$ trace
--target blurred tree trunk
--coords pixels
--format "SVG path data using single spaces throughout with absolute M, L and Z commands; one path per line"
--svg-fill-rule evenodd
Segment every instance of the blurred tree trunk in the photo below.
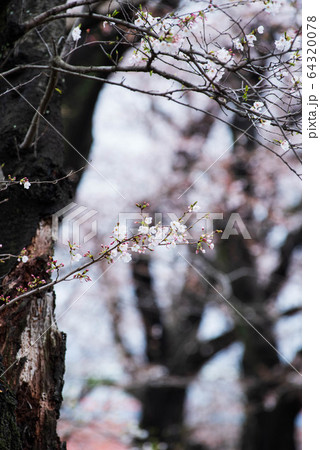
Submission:
M 160 384 L 154 384 L 146 385 L 141 398 L 143 406 L 143 413 L 140 425 L 142 429 L 149 430 L 151 435 L 164 442 L 169 443 L 170 448 L 179 448 L 184 441 L 183 437 L 184 413 L 184 408 L 186 393 L 186 386 Z
M 287 279 L 292 254 L 301 244 L 301 228 L 289 233 L 279 252 L 279 261 L 266 284 L 259 282 L 255 261 L 250 252 L 250 241 L 236 236 L 218 245 L 218 253 L 217 264 L 226 274 L 245 267 L 248 274 L 232 281 L 231 286 L 234 297 L 242 307 L 250 306 L 256 313 L 249 318 L 251 323 L 265 339 L 258 335 L 256 331 L 243 322 L 238 324 L 244 347 L 244 354 L 242 362 L 243 376 L 246 398 L 246 417 L 242 434 L 241 450 L 295 450 L 294 433 L 294 421 L 301 408 L 301 392 L 300 379 L 290 366 L 283 365 L 276 352 L 269 343 L 277 348 L 274 330 L 274 323 L 268 309 L 270 303 L 276 296 L 283 284 Z M 254 170 L 250 164 L 250 153 L 255 149 L 255 145 L 251 143 L 237 131 L 233 130 L 234 152 L 235 157 L 232 169 L 234 178 L 242 181 L 247 193 L 248 202 L 241 212 L 241 217 L 250 228 L 250 232 L 254 239 L 257 231 L 249 226 L 254 223 L 250 197 L 255 198 L 255 187 L 253 179 Z M 244 130 L 248 128 L 250 124 L 236 116 L 233 123 L 238 126 L 241 119 Z M 299 371 L 301 365 L 298 358 L 294 364 Z M 292 382 L 292 377 L 298 377 L 297 382 Z
M 146 354 L 150 364 L 160 365 L 166 371 L 158 379 L 142 380 L 138 388 L 132 389 L 132 393 L 142 402 L 142 414 L 140 425 L 143 429 L 147 429 L 153 439 L 166 442 L 170 450 L 201 449 L 201 445 L 195 443 L 189 438 L 184 421 L 186 393 L 189 385 L 193 378 L 210 359 L 220 351 L 225 349 L 237 339 L 234 330 L 230 330 L 215 338 L 206 340 L 198 340 L 197 335 L 205 304 L 205 299 L 202 295 L 198 285 L 189 284 L 188 274 L 185 286 L 180 297 L 175 303 L 175 311 L 171 316 L 171 325 L 157 304 L 149 267 L 149 257 L 140 255 L 132 266 L 135 283 L 138 306 L 143 321 L 146 338 Z

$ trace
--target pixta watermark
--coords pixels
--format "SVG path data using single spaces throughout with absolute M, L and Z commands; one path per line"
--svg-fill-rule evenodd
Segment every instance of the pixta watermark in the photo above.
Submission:
M 221 229 L 221 239 L 229 239 L 230 236 L 235 235 L 239 235 L 246 239 L 252 239 L 250 234 L 240 214 L 235 212 L 227 215 L 221 212 L 196 212 L 198 213 L 191 212 L 185 214 L 180 223 L 187 227 L 186 237 L 189 241 L 196 240 L 199 235 L 199 226 L 204 233 L 209 234 L 213 232 L 217 229 Z M 123 212 L 119 214 L 119 230 L 124 234 L 130 236 L 138 233 L 138 230 L 141 219 L 141 214 L 137 212 Z M 166 231 L 166 226 L 173 222 L 178 222 L 180 218 L 173 212 L 161 213 L 157 212 L 153 215 L 146 214 L 145 217 L 152 217 L 152 225 L 160 225 L 163 229 L 164 238 Z
M 52 215 L 52 237 L 54 241 L 57 241 L 64 245 L 69 245 L 69 243 L 85 244 L 90 240 L 96 236 L 98 227 L 97 220 L 98 211 L 78 204 L 74 202 L 72 202 Z

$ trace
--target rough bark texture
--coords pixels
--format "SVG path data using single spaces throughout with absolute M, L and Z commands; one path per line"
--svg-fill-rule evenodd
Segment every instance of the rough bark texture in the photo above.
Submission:
M 6 369 L 4 375 L 15 395 L 17 400 L 16 413 L 16 419 L 20 430 L 23 449 L 60 449 L 61 445 L 56 432 L 56 424 L 62 399 L 65 347 L 65 334 L 59 332 L 54 316 L 55 300 L 54 291 L 43 294 L 35 295 L 15 305 L 9 306 L 2 311 L 0 318 L 0 349 Z M 48 279 L 45 269 L 48 256 L 52 253 L 51 230 L 51 223 L 42 221 L 36 235 L 28 249 L 32 257 L 27 264 L 20 263 L 4 280 L 13 291 L 17 285 L 23 285 L 31 279 L 31 273 L 36 274 Z
M 20 437 L 20 432 L 15 419 L 15 412 L 17 403 L 14 395 L 5 379 L 2 377 L 0 380 L 0 412 L 1 410 L 0 419 L 0 450 L 20 450 L 22 449 Z M 0 368 L 1 374 L 4 370 L 3 363 L 0 363 Z
M 3 359 L 0 382 L 5 387 L 5 395 L 1 397 L 0 422 L 0 444 L 2 449 L 62 449 L 61 444 L 56 433 L 56 423 L 62 398 L 61 394 L 63 382 L 65 346 L 65 335 L 59 332 L 54 318 L 55 300 L 54 293 L 50 291 L 32 297 L 22 302 L 5 308 L 0 315 L 0 349 Z M 71 200 L 71 192 L 67 180 L 57 184 L 52 183 L 33 185 L 28 191 L 19 185 L 11 186 L 0 192 L 0 209 L 0 239 L 3 253 L 19 254 L 22 248 L 27 247 L 29 260 L 25 265 L 12 258 L 0 266 L 1 294 L 16 296 L 18 286 L 26 286 L 32 279 L 31 275 L 47 280 L 50 276 L 46 273 L 48 257 L 52 254 L 51 220 L 49 216 Z M 1 116 L 0 129 L 0 159 L 4 176 L 28 177 L 30 181 L 42 180 L 49 181 L 64 175 L 63 164 L 64 145 L 54 129 L 41 119 L 31 143 L 25 148 L 18 148 L 24 139 L 35 112 L 41 101 L 51 73 L 41 74 L 34 70 L 17 73 L 0 82 L 1 93 L 11 90 L 1 98 L 0 111 Z M 32 16 L 62 2 L 46 0 L 11 0 L 0 5 L 0 55 L 2 70 L 8 70 L 19 64 L 50 60 L 45 42 L 52 49 L 52 37 L 57 41 L 64 32 L 64 24 L 54 22 L 40 30 L 34 30 L 19 39 L 20 24 Z M 51 101 L 43 114 L 57 130 L 62 131 L 59 94 L 53 90 Z M 13 89 L 17 85 L 19 93 Z
M 34 108 L 38 108 L 48 82 L 49 73 L 33 78 L 41 73 L 35 69 L 16 73 L 5 80 L 0 80 L 0 92 L 10 91 L 0 99 L 0 133 L 1 137 L 0 150 L 0 162 L 3 166 L 2 170 L 5 177 L 15 176 L 18 180 L 27 176 L 31 181 L 40 180 L 53 180 L 66 174 L 63 169 L 64 143 L 55 130 L 42 119 L 39 123 L 34 145 L 24 149 L 18 149 L 23 141 L 35 113 Z M 2 249 L 3 253 L 19 254 L 22 248 L 29 244 L 36 232 L 40 219 L 55 212 L 70 200 L 71 192 L 66 181 L 56 184 L 48 184 L 34 185 L 27 191 L 20 186 L 11 186 L 0 193 L 0 201 L 10 199 L 1 204 L 0 224 Z M 18 41 L 14 41 L 15 36 L 12 31 L 19 27 L 19 23 L 30 18 L 30 14 L 36 14 L 61 2 L 57 1 L 18 1 L 12 0 L 6 8 L 2 7 L 3 27 L 0 31 L 2 48 L 1 56 L 2 70 L 8 70 L 20 64 L 34 63 L 36 61 L 49 61 L 48 51 L 43 41 L 51 44 L 53 36 L 57 41 L 63 34 L 63 23 L 53 22 L 41 31 L 42 40 L 37 31 L 33 30 Z M 54 91 L 50 102 L 43 115 L 57 130 L 62 131 L 61 107 L 59 92 Z M 13 258 L 8 263 L 0 265 L 0 277 L 4 276 L 16 263 Z M 21 85 L 17 93 L 12 87 Z M 19 93 L 24 96 L 26 100 L 21 97 Z

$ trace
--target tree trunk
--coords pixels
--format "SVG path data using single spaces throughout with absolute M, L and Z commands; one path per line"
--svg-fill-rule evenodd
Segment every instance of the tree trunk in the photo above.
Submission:
M 143 415 L 140 424 L 141 428 L 149 430 L 151 436 L 170 444 L 171 448 L 178 448 L 177 445 L 183 443 L 183 431 L 184 409 L 186 390 L 185 386 L 155 385 L 150 385 L 145 387 L 142 397 L 143 407 Z
M 60 449 L 61 445 L 56 432 L 56 424 L 62 399 L 65 347 L 65 334 L 58 331 L 54 315 L 55 301 L 55 295 L 53 290 L 30 297 L 22 302 L 5 308 L 0 315 L 0 335 L 1 351 L 5 368 L 4 375 L 17 399 L 16 414 L 17 423 L 20 430 L 23 449 L 37 450 L 50 449 Z M 35 237 L 27 250 L 33 256 L 27 264 L 21 263 L 5 278 L 4 282 L 15 287 L 18 283 L 22 285 L 30 279 L 30 273 L 35 274 L 48 280 L 47 267 L 46 263 L 48 255 L 52 254 L 51 225 L 49 221 L 42 221 Z
M 284 392 L 277 401 L 275 407 L 269 410 L 262 407 L 263 401 L 253 403 L 247 414 L 247 418 L 244 426 L 241 450 L 296 450 L 296 446 L 294 438 L 294 422 L 297 415 L 301 409 L 301 389 L 298 387 L 291 387 Z
M 239 333 L 245 346 L 242 364 L 244 385 L 247 404 L 246 419 L 242 431 L 241 450 L 295 450 L 294 435 L 294 420 L 301 408 L 301 387 L 291 381 L 292 370 L 289 366 L 287 370 L 281 363 L 275 350 L 250 327 L 245 322 L 239 322 Z M 274 330 L 274 322 L 268 310 L 270 303 L 275 297 L 287 275 L 293 250 L 301 244 L 301 230 L 297 230 L 288 236 L 279 253 L 279 264 L 271 275 L 268 283 L 264 284 L 258 281 L 256 263 L 250 252 L 250 241 L 235 236 L 219 246 L 219 252 L 223 253 L 218 259 L 218 263 L 223 265 L 224 273 L 229 273 L 246 266 L 248 275 L 231 282 L 232 289 L 234 296 L 244 307 L 248 305 L 254 308 L 255 316 L 250 318 L 250 322 L 268 342 L 277 347 Z M 255 224 L 249 198 L 255 198 L 255 184 L 253 180 L 253 169 L 249 162 L 251 156 L 250 152 L 254 152 L 255 146 L 249 139 L 245 144 L 246 149 L 244 153 L 239 131 L 233 131 L 234 147 L 234 163 L 232 169 L 235 179 L 242 180 L 247 193 L 248 203 L 241 211 L 242 218 L 246 220 L 248 224 Z M 235 115 L 234 124 L 246 129 L 251 125 Z M 252 226 L 250 232 L 255 240 L 262 232 L 259 226 Z
M 62 130 L 59 94 L 53 88 L 51 100 L 43 113 L 52 125 L 48 125 L 42 118 L 38 124 L 38 129 L 27 146 L 21 148 L 32 120 L 48 86 L 52 71 L 41 75 L 35 70 L 25 70 L 1 79 L 0 88 L 2 94 L 0 112 L 1 116 L 0 129 L 1 138 L 0 147 L 1 176 L 7 179 L 10 174 L 18 180 L 26 176 L 31 181 L 45 181 L 50 183 L 32 184 L 28 191 L 19 185 L 10 186 L 0 192 L 0 223 L 2 252 L 18 255 L 25 247 L 29 258 L 27 263 L 18 262 L 15 257 L 0 266 L 1 293 L 15 297 L 19 292 L 19 286 L 26 287 L 34 276 L 49 281 L 50 275 L 46 272 L 48 259 L 53 251 L 50 215 L 71 200 L 71 190 L 67 181 L 56 184 L 49 182 L 64 175 L 63 164 L 64 145 L 56 130 Z M 53 290 L 33 296 L 19 303 L 7 306 L 0 312 L 0 351 L 3 357 L 0 381 L 1 385 L 0 400 L 0 449 L 12 449 L 52 450 L 63 448 L 56 432 L 56 424 L 62 399 L 65 346 L 65 335 L 58 330 L 54 315 L 55 297 Z M 63 22 L 53 22 L 39 30 L 33 30 L 21 37 L 21 24 L 33 16 L 62 2 L 58 0 L 28 0 L 22 1 L 10 0 L 0 5 L 0 37 L 1 51 L 0 58 L 3 72 L 21 64 L 49 60 L 47 45 L 53 50 L 52 41 L 57 42 L 64 33 Z
M 21 450 L 20 432 L 16 422 L 15 414 L 16 408 L 16 399 L 4 377 L 0 377 L 0 409 L 1 413 L 0 428 L 0 450 Z M 0 373 L 4 373 L 4 368 L 0 360 Z

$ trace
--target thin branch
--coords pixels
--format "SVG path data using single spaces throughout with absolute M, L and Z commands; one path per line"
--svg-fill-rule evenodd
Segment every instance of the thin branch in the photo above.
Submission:
M 40 118 L 44 113 L 50 100 L 57 82 L 58 74 L 56 70 L 53 67 L 49 79 L 44 95 L 36 112 L 34 115 L 28 130 L 23 141 L 18 148 L 23 149 L 29 148 L 32 146 Z
M 22 29 L 26 31 L 29 31 L 34 28 L 44 23 L 46 19 L 51 18 L 54 20 L 56 15 L 63 11 L 77 7 L 85 5 L 91 5 L 95 3 L 101 3 L 101 0 L 76 0 L 52 8 L 38 15 L 26 22 L 21 25 Z

